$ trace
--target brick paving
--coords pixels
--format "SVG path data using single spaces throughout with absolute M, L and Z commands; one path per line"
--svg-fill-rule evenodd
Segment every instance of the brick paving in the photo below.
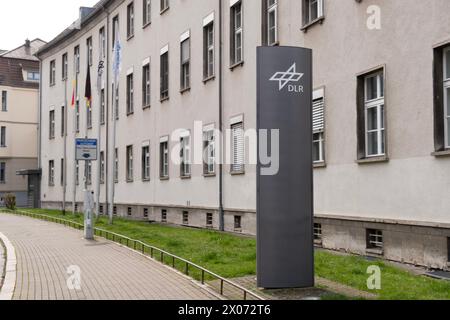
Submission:
M 4 214 L 0 214 L 0 229 L 9 239 L 15 248 L 17 257 L 17 278 L 14 299 L 19 300 L 173 300 L 201 300 L 218 299 L 215 295 L 195 282 L 159 263 L 121 246 L 100 238 L 93 242 L 82 239 L 82 233 L 76 230 L 50 223 L 25 217 Z M 69 266 L 78 266 L 81 271 L 81 290 L 69 290 L 67 283 L 69 277 L 68 270 Z

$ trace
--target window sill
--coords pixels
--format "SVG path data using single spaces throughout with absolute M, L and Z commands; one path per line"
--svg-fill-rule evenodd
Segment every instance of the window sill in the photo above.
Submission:
M 239 171 L 233 172 L 233 171 L 229 173 L 233 176 L 245 175 L 245 171 Z
M 207 77 L 203 79 L 203 83 L 205 84 L 209 82 L 214 80 L 215 79 L 215 75 L 213 75 L 208 77 Z
M 189 87 L 185 88 L 180 90 L 180 94 L 183 94 L 190 91 L 192 89 Z
M 438 151 L 431 153 L 431 155 L 438 158 L 445 157 L 450 157 L 450 149 L 447 149 L 443 151 Z
M 321 247 L 323 246 L 323 241 L 321 240 L 314 240 L 314 245 Z
M 142 106 L 143 111 L 144 110 L 152 108 L 151 107 L 151 105 L 144 105 L 146 106 Z
M 167 181 L 171 178 L 168 177 L 160 177 L 160 181 Z
M 322 161 L 324 162 L 317 162 L 313 163 L 313 168 L 326 168 L 327 166 L 326 162 Z
M 207 178 L 216 177 L 216 174 L 214 173 L 206 173 L 202 175 L 204 176 L 202 177 Z
M 160 15 L 161 15 L 168 11 L 170 7 L 168 7 L 160 11 Z
M 132 179 L 127 179 L 126 182 L 129 183 L 134 183 L 134 180 Z
M 325 16 L 322 16 L 304 25 L 300 30 L 306 33 L 307 32 L 309 28 L 318 23 L 322 24 L 324 19 L 325 19 Z
M 241 233 L 242 233 L 242 228 L 234 228 L 234 232 Z
M 161 98 L 160 101 L 162 103 L 169 100 L 171 98 L 168 97 L 164 97 L 166 98 Z
M 151 21 L 146 23 L 141 27 L 144 29 L 145 29 L 149 26 L 151 25 Z
M 230 66 L 229 69 L 232 71 L 234 71 L 235 68 L 240 67 L 244 65 L 244 61 L 240 61 L 240 62 L 235 63 Z
M 378 256 L 383 256 L 384 254 L 384 253 L 383 249 L 373 248 L 367 248 L 366 250 L 366 254 Z
M 133 35 L 129 35 L 127 38 L 127 41 L 129 41 L 134 38 L 134 34 L 131 34 Z
M 127 115 L 127 117 L 133 116 L 134 114 L 134 112 L 128 112 Z
M 366 164 L 378 163 L 382 163 L 389 162 L 389 157 L 387 156 L 376 156 L 378 157 L 373 157 L 357 160 L 356 159 L 356 163 L 361 165 Z
M 103 126 L 107 123 L 104 122 L 101 122 L 100 125 Z
M 141 182 L 146 182 L 144 183 L 149 182 L 151 181 L 150 178 L 145 178 L 141 180 L 143 181 Z
M 185 176 L 180 176 L 180 179 L 184 180 L 188 180 L 191 179 L 191 175 L 187 175 Z
M 54 184 L 50 184 L 47 186 L 51 187 L 55 187 L 55 185 Z

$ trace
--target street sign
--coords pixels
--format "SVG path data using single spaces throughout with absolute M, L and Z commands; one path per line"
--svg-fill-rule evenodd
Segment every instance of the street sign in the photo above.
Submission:
M 98 152 L 97 141 L 96 139 L 76 139 L 76 160 L 87 161 L 96 161 Z

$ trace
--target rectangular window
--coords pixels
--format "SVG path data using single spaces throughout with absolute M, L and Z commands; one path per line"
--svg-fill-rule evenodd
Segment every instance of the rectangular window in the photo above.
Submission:
M 143 210 L 143 214 L 144 218 L 148 218 L 149 216 L 149 209 L 148 208 L 144 208 Z
M 445 140 L 444 138 L 445 145 L 445 149 L 450 148 L 450 47 L 447 47 L 444 51 L 443 57 L 444 61 L 443 62 L 444 68 L 443 75 L 444 105 L 444 128 Z
M 61 136 L 64 137 L 66 133 L 65 130 L 66 132 L 65 128 L 66 124 L 65 117 L 65 108 L 63 105 L 61 108 Z
M 303 0 L 303 25 L 307 25 L 323 17 L 323 0 Z
M 204 37 L 204 42 L 203 57 L 204 61 L 203 68 L 204 69 L 203 73 L 204 79 L 207 79 L 213 77 L 215 73 L 215 47 L 214 24 L 214 20 L 212 22 L 205 26 L 203 31 Z
M 145 146 L 143 147 L 142 148 L 142 180 L 145 181 L 149 181 L 150 179 L 150 146 Z
M 101 89 L 100 98 L 101 101 L 100 106 L 100 121 L 101 125 L 104 125 L 106 121 L 106 108 L 105 93 L 105 89 Z
M 76 181 L 76 185 L 79 185 L 79 162 L 78 159 L 75 163 L 75 169 Z
M 55 111 L 53 110 L 51 110 L 49 114 L 49 139 L 54 139 L 55 137 Z
M 169 0 L 160 0 L 160 11 L 161 13 L 169 9 Z
M 118 34 L 119 28 L 119 15 L 118 15 L 114 17 L 112 21 L 112 50 L 114 50 L 114 48 L 116 41 L 116 37 L 120 35 Z
M 5 184 L 6 182 L 6 163 L 4 162 L 0 162 L 0 182 L 1 184 Z
M 0 147 L 5 148 L 6 146 L 6 127 L 4 126 L 3 125 L 0 129 Z
M 99 213 L 102 214 L 104 213 L 104 207 L 105 206 L 101 205 L 99 207 Z
M 126 100 L 127 106 L 127 115 L 130 115 L 134 113 L 134 80 L 133 73 L 132 73 L 128 75 L 127 76 L 127 82 L 126 86 L 127 94 L 127 102 Z
M 106 56 L 106 36 L 105 29 L 103 26 L 99 31 L 99 40 L 101 56 L 103 58 L 107 57 Z
M 383 249 L 383 234 L 381 230 L 369 229 L 367 231 L 367 249 Z
M 48 181 L 49 186 L 54 186 L 54 175 L 55 171 L 54 162 L 53 160 L 50 160 L 49 163 Z
M 234 216 L 234 229 L 237 230 L 241 230 L 242 228 L 242 217 L 240 216 Z
M 318 241 L 322 240 L 322 226 L 321 224 L 315 223 L 314 226 L 314 240 Z
M 40 74 L 39 72 L 29 71 L 31 72 L 27 72 L 27 80 L 30 81 L 39 81 L 40 79 Z
M 169 156 L 168 141 L 164 142 L 160 142 L 160 178 L 168 178 L 169 176 Z
M 325 130 L 324 111 L 324 89 L 314 90 L 313 109 L 312 111 L 313 115 L 313 159 L 314 163 L 321 163 L 325 161 L 324 151 L 325 149 L 324 142 Z
M 75 119 L 76 123 L 76 132 L 79 133 L 80 131 L 80 105 L 79 100 L 76 101 L 75 110 L 76 108 L 75 112 L 76 120 Z
M 448 237 L 447 240 L 447 248 L 448 256 L 447 260 L 450 264 L 450 237 Z
M 231 21 L 231 33 L 230 31 L 231 37 L 230 43 L 231 53 L 231 66 L 243 62 L 243 40 L 242 7 L 242 1 L 239 1 L 231 7 L 230 13 Z
M 189 212 L 185 211 L 184 210 L 182 214 L 183 222 L 182 220 L 183 225 L 189 225 Z
M 112 84 L 112 101 L 115 101 L 114 105 L 114 109 L 115 119 L 118 120 L 119 120 L 119 93 L 118 88 L 116 91 L 114 84 Z
M 62 57 L 62 79 L 63 81 L 67 80 L 68 76 L 68 55 L 66 52 Z
M 134 4 L 132 1 L 127 7 L 127 38 L 130 38 L 134 36 Z
M 91 185 L 92 183 L 92 162 L 90 161 L 85 161 L 85 173 L 86 183 L 87 185 Z
M 206 216 L 206 226 L 208 227 L 212 227 L 213 225 L 213 214 L 211 213 L 207 213 Z
M 91 107 L 88 107 L 86 111 L 86 117 L 87 125 L 87 129 L 92 129 L 93 125 L 92 122 L 93 124 L 92 109 Z
M 60 185 L 63 186 L 64 186 L 65 182 L 65 173 L 64 175 L 65 171 L 65 163 L 63 157 L 61 160 L 60 180 Z
M 115 183 L 118 183 L 119 181 L 119 155 L 117 147 L 115 150 L 114 165 L 114 179 Z
M 278 44 L 278 0 L 263 0 L 263 41 L 264 45 L 271 46 Z
M 181 152 L 180 150 L 181 170 L 181 177 L 190 177 L 191 173 L 191 162 L 190 141 L 190 137 L 188 134 L 187 136 L 181 137 L 180 142 Z
M 160 93 L 160 97 L 161 101 L 166 99 L 169 98 L 169 55 L 168 51 L 167 51 L 160 56 L 160 71 L 161 81 L 160 88 L 161 86 Z
M 149 107 L 151 104 L 151 93 L 150 72 L 150 64 L 146 64 L 143 68 L 142 79 L 142 97 L 143 99 L 142 104 L 144 108 Z
M 53 59 L 50 63 L 50 86 L 54 86 L 56 81 L 56 61 L 54 60 Z
M 151 23 L 151 0 L 143 0 L 143 26 L 145 26 Z
M 127 214 L 130 218 L 132 216 L 133 212 L 132 208 L 130 207 L 128 207 L 127 210 Z
M 87 57 L 88 65 L 91 66 L 92 66 L 93 62 L 93 48 L 92 37 L 89 37 L 86 41 Z
M 117 216 L 118 211 L 117 210 L 117 206 L 114 206 L 113 209 L 113 215 L 116 216 Z
M 127 146 L 126 154 L 127 158 L 126 166 L 127 172 L 127 177 L 126 175 L 127 182 L 131 182 L 134 180 L 133 169 L 133 146 Z
M 105 162 L 105 154 L 102 150 L 100 153 L 100 183 L 103 184 L 105 183 L 105 173 L 106 169 Z
M 204 170 L 203 170 L 205 175 L 210 175 L 215 173 L 215 139 L 214 130 L 213 129 L 204 131 L 203 136 L 203 148 L 204 148 L 203 152 L 204 158 Z
M 78 46 L 77 45 L 74 49 L 74 69 L 76 73 L 79 73 L 80 71 L 80 47 Z
M 231 173 L 243 173 L 245 170 L 244 160 L 245 158 L 245 150 L 244 131 L 244 127 L 242 122 L 231 125 L 232 142 L 231 140 L 232 146 L 232 158 Z
M 190 38 L 188 38 L 182 42 L 181 43 L 181 54 L 180 52 L 181 60 L 181 75 L 180 73 L 181 81 L 181 91 L 188 89 L 190 86 Z
M 2 112 L 6 112 L 7 110 L 7 101 L 8 103 L 7 95 L 7 91 L 2 91 L 2 101 L 1 99 L 2 107 L 1 105 L 2 109 Z
M 161 222 L 167 222 L 167 210 L 163 209 L 161 211 Z

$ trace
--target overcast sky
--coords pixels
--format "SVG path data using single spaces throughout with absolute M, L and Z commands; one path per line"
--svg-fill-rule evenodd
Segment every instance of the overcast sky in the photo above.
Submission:
M 0 49 L 6 50 L 10 50 L 22 45 L 27 38 L 31 39 L 40 38 L 45 41 L 49 41 L 61 32 L 78 18 L 80 6 L 93 6 L 99 0 L 2 0 L 0 4 Z

